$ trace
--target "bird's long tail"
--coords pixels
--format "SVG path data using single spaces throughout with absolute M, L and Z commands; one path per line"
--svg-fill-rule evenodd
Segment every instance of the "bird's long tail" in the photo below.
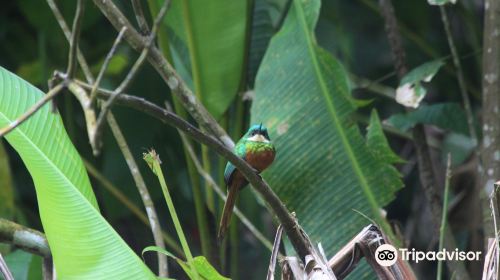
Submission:
M 220 243 L 223 240 L 228 228 L 230 223 L 233 210 L 239 190 L 237 187 L 229 187 L 229 189 L 227 199 L 225 203 L 219 228 L 218 237 Z

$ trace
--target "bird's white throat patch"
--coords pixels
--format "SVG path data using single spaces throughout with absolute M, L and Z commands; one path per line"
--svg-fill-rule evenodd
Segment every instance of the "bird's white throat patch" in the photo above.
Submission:
M 269 143 L 270 141 L 266 139 L 263 135 L 259 134 L 257 134 L 247 139 L 250 141 L 257 142 Z

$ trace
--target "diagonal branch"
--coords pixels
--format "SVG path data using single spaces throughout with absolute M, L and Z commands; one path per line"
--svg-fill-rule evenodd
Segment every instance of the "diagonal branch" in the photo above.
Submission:
M 145 18 L 144 13 L 141 2 L 140 0 L 131 0 L 134 13 L 136 17 L 136 20 L 138 24 L 142 34 L 148 34 L 149 32 L 149 28 L 147 22 Z
M 51 258 L 51 254 L 48 243 L 46 239 L 44 234 L 40 232 L 23 226 L 2 218 L 0 218 L 0 242 L 5 242 L 16 246 L 26 251 L 40 256 L 46 258 Z
M 85 0 L 77 0 L 77 6 L 73 23 L 71 38 L 70 45 L 70 49 L 69 53 L 68 64 L 66 74 L 69 79 L 73 78 L 76 70 L 76 54 L 78 46 L 81 29 L 82 21 L 85 8 Z
M 41 107 L 54 98 L 61 92 L 64 86 L 62 84 L 58 84 L 53 88 L 41 99 L 36 103 L 22 115 L 7 126 L 1 129 L 0 130 L 0 138 L 2 137 L 23 123 L 30 117 L 38 111 Z
M 90 92 L 90 97 L 91 103 L 93 103 L 95 99 L 95 92 L 98 87 L 99 87 L 102 77 L 103 79 L 104 74 L 106 71 L 110 62 L 116 51 L 117 47 L 121 41 L 126 28 L 125 27 L 120 30 L 120 31 L 112 46 L 110 50 L 106 56 L 103 64 L 99 72 L 96 80 L 93 85 L 93 87 Z

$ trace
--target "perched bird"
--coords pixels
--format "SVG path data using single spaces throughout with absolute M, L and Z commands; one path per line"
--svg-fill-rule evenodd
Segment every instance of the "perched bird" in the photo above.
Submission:
M 268 133 L 267 128 L 261 124 L 251 126 L 247 133 L 237 142 L 234 148 L 234 153 L 243 159 L 259 173 L 268 167 L 273 161 L 275 157 L 275 147 L 271 142 Z M 219 229 L 218 236 L 219 240 L 223 239 L 229 225 L 233 210 L 239 190 L 248 184 L 248 183 L 242 174 L 236 168 L 232 163 L 228 162 L 225 169 L 224 176 L 224 180 L 228 189 L 227 199 L 224 207 Z

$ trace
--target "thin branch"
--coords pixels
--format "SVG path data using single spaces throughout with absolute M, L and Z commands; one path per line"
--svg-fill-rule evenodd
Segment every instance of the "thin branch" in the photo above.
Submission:
M 121 41 L 124 33 L 127 27 L 123 27 L 120 31 L 112 46 L 110 50 L 106 56 L 102 66 L 99 72 L 96 80 L 90 93 L 91 104 L 92 103 L 93 103 L 95 99 L 95 92 L 96 90 L 99 86 L 102 78 L 107 69 L 110 62 L 116 51 L 117 47 Z
M 277 258 L 281 241 L 283 229 L 281 225 L 279 225 L 277 229 L 275 239 L 273 245 L 272 252 L 269 265 L 268 272 L 266 279 L 267 280 L 274 280 L 274 276 Z
M 14 278 L 7 265 L 7 264 L 4 259 L 1 253 L 0 254 L 0 270 L 1 276 L 2 274 L 5 279 L 6 280 L 14 280 Z
M 53 88 L 41 99 L 36 103 L 22 115 L 7 126 L 1 129 L 0 130 L 0 138 L 2 137 L 23 123 L 30 117 L 37 112 L 40 108 L 59 94 L 62 90 L 64 86 L 62 84 L 58 84 Z
M 143 35 L 148 34 L 149 32 L 149 28 L 146 20 L 144 14 L 141 2 L 140 0 L 131 0 L 135 16 L 136 16 L 136 20 Z
M 451 176 L 451 156 L 452 155 L 448 154 L 447 161 L 447 165 L 445 182 L 443 202 L 443 209 L 448 209 L 449 195 L 450 184 Z M 443 211 L 440 230 L 439 239 L 439 246 L 438 244 L 439 251 L 442 251 L 444 247 L 445 232 L 447 224 L 447 211 Z M 436 279 L 441 280 L 442 278 L 443 261 L 438 259 L 437 275 Z
M 153 201 L 150 195 L 143 178 L 139 170 L 139 168 L 130 150 L 123 134 L 116 121 L 113 114 L 110 111 L 107 115 L 107 120 L 120 149 L 126 161 L 129 168 L 146 210 L 156 246 L 165 249 L 165 244 L 163 240 L 161 227 L 154 205 Z M 160 277 L 165 277 L 168 275 L 167 256 L 158 252 L 159 274 Z
M 56 274 L 52 256 L 47 258 L 43 258 L 42 265 L 42 274 L 43 280 L 56 280 Z
M 478 145 L 478 139 L 475 127 L 474 126 L 474 118 L 471 105 L 470 100 L 467 93 L 467 88 L 464 77 L 459 56 L 454 41 L 445 7 L 443 6 L 439 6 L 441 17 L 445 30 L 450 50 L 451 50 L 452 59 L 457 72 L 457 76 L 465 110 L 467 118 L 467 122 L 471 138 L 475 144 L 473 145 Z M 480 154 L 478 154 L 479 161 L 481 159 Z M 479 148 L 475 151 L 479 152 Z
M 51 254 L 48 243 L 46 239 L 44 234 L 40 232 L 23 226 L 2 218 L 0 218 L 0 242 L 5 242 L 16 246 L 28 252 L 41 256 L 45 258 L 50 258 Z
M 135 216 L 145 225 L 150 228 L 150 223 L 147 216 L 143 212 L 137 205 L 133 202 L 117 187 L 110 181 L 89 162 L 87 160 L 83 159 L 84 164 L 88 172 L 93 178 L 99 182 L 101 186 L 107 190 Z M 162 230 L 162 234 L 163 238 L 166 243 L 173 251 L 177 256 L 184 258 L 184 254 L 180 246 L 169 233 Z
M 69 43 L 71 43 L 71 32 L 62 14 L 56 4 L 54 0 L 46 0 L 55 17 L 64 35 Z M 86 78 L 87 82 L 91 84 L 94 83 L 94 79 L 89 67 L 79 47 L 77 45 L 77 59 L 84 74 Z
M 304 260 L 305 256 L 311 254 L 311 249 L 312 245 L 306 240 L 302 229 L 296 220 L 283 203 L 272 190 L 269 186 L 255 171 L 251 166 L 232 152 L 232 150 L 215 138 L 202 132 L 197 128 L 175 114 L 141 98 L 123 94 L 116 98 L 116 104 L 122 105 L 136 109 L 173 126 L 181 130 L 187 135 L 199 142 L 212 148 L 219 154 L 235 165 L 240 171 L 251 185 L 262 197 L 269 205 L 280 222 L 283 226 L 291 242 L 301 259 Z M 98 89 L 98 97 L 106 99 L 110 98 L 114 92 Z M 92 86 L 78 81 L 79 85 L 88 88 Z M 70 81 L 70 84 L 75 84 L 75 81 Z
M 158 48 L 152 45 L 148 57 L 149 61 L 169 87 L 174 95 L 182 104 L 199 125 L 203 127 L 228 147 L 231 149 L 234 147 L 234 143 L 224 130 L 219 126 L 217 122 L 213 117 L 195 96 L 188 86 L 176 72 L 170 63 L 166 59 Z M 136 51 L 142 51 L 147 45 L 148 41 L 147 37 L 141 36 L 139 32 L 134 28 L 120 10 L 114 5 L 113 1 L 106 1 L 94 0 L 94 2 L 115 28 L 119 30 L 124 26 L 128 28 L 125 34 L 125 38 Z
M 95 129 L 94 140 L 95 143 L 100 143 L 100 140 L 102 132 L 102 128 L 104 124 L 107 114 L 111 107 L 116 97 L 126 90 L 127 88 L 136 76 L 138 71 L 144 62 L 154 41 L 159 25 L 164 17 L 167 11 L 170 4 L 170 0 L 165 0 L 163 5 L 158 14 L 155 20 L 151 33 L 148 38 L 148 42 L 141 52 L 139 57 L 134 64 L 120 85 L 115 89 L 112 97 L 105 102 L 99 115 Z M 125 32 L 127 29 L 125 26 L 121 29 Z
M 66 74 L 69 79 L 73 78 L 76 70 L 76 51 L 78 46 L 81 29 L 82 21 L 85 8 L 85 0 L 77 0 L 77 6 L 73 23 L 71 40 L 70 44 L 70 48 L 68 60 L 68 64 Z

